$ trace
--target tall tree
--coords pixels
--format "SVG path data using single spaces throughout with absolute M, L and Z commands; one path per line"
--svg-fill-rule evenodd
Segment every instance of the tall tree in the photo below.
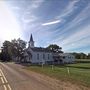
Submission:
M 63 53 L 61 50 L 62 48 L 55 44 L 52 44 L 48 46 L 49 47 L 46 47 L 54 52 L 59 52 Z
M 20 38 L 16 40 L 17 39 L 15 39 L 11 41 L 13 46 L 12 51 L 14 59 L 16 57 L 17 57 L 19 62 L 21 62 L 24 57 L 24 53 L 26 46 L 26 42 L 22 40 Z
M 15 39 L 10 42 L 11 41 L 5 41 L 3 44 L 1 55 L 0 55 L 2 60 L 4 61 L 8 61 L 12 59 L 12 60 L 17 58 L 18 62 L 19 61 L 23 60 L 21 59 L 24 58 L 24 53 L 26 46 L 26 42 L 22 40 L 20 38 L 16 40 L 17 39 Z
M 5 41 L 3 44 L 1 55 L 1 59 L 4 61 L 10 61 L 11 59 L 12 52 L 11 51 L 11 42 L 9 41 Z

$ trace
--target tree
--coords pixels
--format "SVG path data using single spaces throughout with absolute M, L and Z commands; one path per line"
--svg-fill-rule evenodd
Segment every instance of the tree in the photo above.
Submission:
M 21 62 L 22 60 L 23 58 L 24 60 L 24 54 L 26 46 L 26 42 L 22 40 L 19 38 L 20 39 L 15 40 L 17 39 L 12 40 L 11 42 L 13 46 L 12 51 L 13 56 L 14 58 L 17 57 L 19 59 L 16 61 Z
M 89 52 L 87 58 L 90 59 L 90 54 Z
M 0 48 L 2 48 L 1 57 L 2 61 L 10 61 L 11 59 L 11 53 L 12 55 L 11 50 L 11 42 L 10 41 L 6 41 L 3 43 L 3 47 Z
M 52 44 L 48 46 L 49 47 L 46 47 L 54 52 L 59 52 L 63 53 L 61 50 L 62 48 L 55 44 Z
M 76 52 L 72 53 L 75 57 L 77 59 L 87 59 L 87 55 L 84 53 L 74 53 Z
M 21 61 L 24 57 L 24 53 L 26 46 L 26 42 L 22 40 L 20 38 L 16 40 L 17 39 L 15 39 L 10 42 L 11 41 L 5 41 L 3 44 L 1 55 L 0 55 L 2 60 L 4 61 L 8 61 L 12 59 L 12 60 L 16 58 L 18 58 L 18 61 Z
M 80 59 L 87 59 L 87 55 L 84 53 L 80 53 Z

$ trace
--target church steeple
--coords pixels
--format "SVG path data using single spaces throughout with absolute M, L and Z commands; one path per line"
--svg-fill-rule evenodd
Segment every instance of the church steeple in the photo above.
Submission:
M 30 41 L 33 42 L 33 38 L 31 33 Z
M 29 42 L 29 47 L 33 48 L 34 47 L 34 43 L 32 34 L 31 34 Z

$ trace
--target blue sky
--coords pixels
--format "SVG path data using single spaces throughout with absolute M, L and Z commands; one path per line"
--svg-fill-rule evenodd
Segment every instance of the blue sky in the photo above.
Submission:
M 0 19 L 7 17 L 8 17 L 7 23 L 6 23 L 7 28 L 9 25 L 8 29 L 5 29 L 5 27 L 2 33 L 7 33 L 5 35 L 3 38 L 3 34 L 2 36 L 0 32 L 0 40 L 3 41 L 6 39 L 10 40 L 11 39 L 20 37 L 28 42 L 28 41 L 32 32 L 35 43 L 35 46 L 45 47 L 49 45 L 50 44 L 57 44 L 63 48 L 63 51 L 68 52 L 83 52 L 87 53 L 90 52 L 90 0 L 8 0 L 6 1 L 0 1 L 1 5 L 2 5 L 0 13 L 2 12 L 3 13 Z M 2 25 L 5 26 L 5 22 Z M 10 24 L 8 25 L 7 26 L 8 22 Z M 6 31 L 4 32 L 4 30 L 8 30 Z M 10 27 L 11 25 L 13 27 Z M 6 38 L 4 37 L 6 36 L 7 36 Z

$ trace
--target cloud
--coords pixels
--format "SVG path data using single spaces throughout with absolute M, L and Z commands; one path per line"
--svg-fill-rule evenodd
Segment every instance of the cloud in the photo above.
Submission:
M 90 4 L 88 4 L 87 7 L 86 7 L 79 13 L 77 14 L 79 15 L 75 15 L 77 16 L 73 19 L 71 19 L 73 20 L 64 24 L 64 28 L 63 26 L 57 29 L 57 31 L 62 30 L 58 33 L 61 35 L 63 35 L 67 33 L 67 34 L 70 33 L 77 32 L 81 30 L 80 27 L 81 27 L 86 23 L 88 25 L 90 20 L 88 19 L 88 22 L 84 20 L 86 20 L 86 19 L 90 17 L 90 12 L 88 12 L 90 8 Z M 72 32 L 69 32 L 70 31 Z M 69 36 L 70 36 L 70 35 L 69 34 Z
M 88 12 L 90 9 L 90 4 L 88 4 L 87 7 L 82 10 L 78 16 L 74 19 L 72 23 L 74 22 L 74 23 L 78 24 L 88 17 L 90 16 L 90 12 Z
M 70 36 L 63 40 L 62 41 L 60 44 L 65 47 L 64 49 L 68 51 L 68 50 L 72 50 L 76 48 L 84 47 L 88 45 L 90 45 L 90 40 L 89 42 L 90 36 L 89 32 L 90 33 L 89 27 L 90 28 L 89 24 L 88 26 L 85 27 L 85 26 L 81 28 L 78 28 L 82 30 L 75 32 L 77 33 L 74 33 Z
M 37 8 L 45 1 L 43 0 L 33 0 L 31 7 L 33 8 Z
M 58 20 L 54 21 L 45 23 L 42 24 L 43 26 L 55 24 L 59 23 L 63 20 Z
M 23 15 L 22 20 L 24 23 L 29 23 L 33 22 L 37 20 L 37 17 L 32 14 L 25 14 L 27 15 Z
M 20 10 L 21 8 L 17 6 L 13 6 L 12 9 L 16 10 Z
M 64 9 L 62 13 L 59 13 L 61 14 L 56 17 L 57 19 L 60 18 L 64 17 L 71 14 L 74 10 L 76 7 L 76 5 L 74 5 L 80 1 L 81 0 L 72 0 L 72 2 L 71 0 L 65 9 Z
M 7 39 L 7 40 L 11 40 L 11 39 L 20 37 L 21 35 L 19 34 L 22 34 L 20 26 L 19 26 L 17 21 L 13 14 L 9 9 L 7 6 L 8 5 L 4 3 L 6 2 L 2 1 L 0 3 L 0 41 L 2 42 Z

